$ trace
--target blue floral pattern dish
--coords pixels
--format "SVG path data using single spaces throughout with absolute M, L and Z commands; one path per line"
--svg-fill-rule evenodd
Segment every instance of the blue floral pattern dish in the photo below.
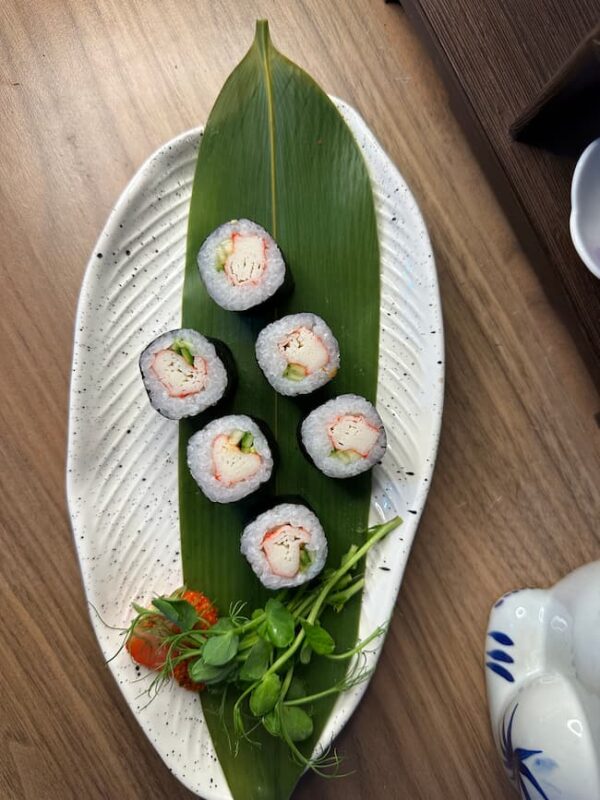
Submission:
M 548 590 L 525 589 L 503 595 L 492 608 L 486 637 L 485 658 L 488 700 L 493 734 L 507 773 L 519 791 L 522 800 L 600 800 L 600 561 L 579 568 Z

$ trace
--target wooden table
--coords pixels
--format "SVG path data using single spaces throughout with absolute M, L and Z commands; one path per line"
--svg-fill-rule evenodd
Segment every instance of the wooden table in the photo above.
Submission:
M 600 281 L 587 270 L 571 242 L 569 228 L 571 179 L 578 158 L 589 143 L 600 136 L 600 62 L 591 47 L 586 62 L 589 86 L 584 92 L 581 72 L 569 102 L 567 91 L 552 115 L 547 105 L 532 125 L 531 118 L 545 94 L 585 39 L 599 39 L 600 0 L 511 0 L 501 3 L 496 0 L 403 0 L 403 7 L 432 54 L 449 90 L 452 106 L 468 138 L 542 280 L 553 305 L 571 331 L 596 380 L 600 386 Z
M 486 713 L 482 653 L 488 608 L 497 595 L 515 586 L 548 584 L 583 562 L 600 556 L 598 532 L 600 450 L 595 416 L 599 403 L 582 361 L 500 211 L 452 115 L 443 87 L 409 23 L 398 9 L 379 2 L 252 2 L 192 0 L 103 0 L 5 0 L 0 6 L 0 261 L 3 277 L 0 525 L 2 530 L 0 661 L 0 796 L 6 800 L 189 798 L 145 740 L 104 664 L 90 627 L 63 496 L 68 389 L 74 310 L 87 257 L 116 197 L 143 159 L 165 139 L 204 120 L 221 85 L 251 41 L 255 17 L 268 16 L 276 43 L 330 91 L 357 106 L 413 188 L 429 225 L 439 269 L 447 340 L 447 392 L 443 433 L 436 473 L 380 666 L 361 706 L 338 742 L 352 776 L 329 783 L 308 775 L 297 791 L 297 798 L 409 798 L 413 800 L 454 800 L 513 797 L 492 746 Z

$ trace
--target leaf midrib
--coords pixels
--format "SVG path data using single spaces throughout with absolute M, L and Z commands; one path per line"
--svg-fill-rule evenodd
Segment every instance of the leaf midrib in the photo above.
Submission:
M 268 24 L 266 20 L 260 20 L 257 27 L 257 34 L 259 38 L 261 58 L 265 84 L 265 90 L 267 106 L 268 131 L 269 139 L 270 177 L 271 201 L 271 234 L 275 241 L 277 236 L 276 169 L 276 145 L 273 91 L 270 58 L 270 47 L 268 33 Z
M 276 180 L 276 141 L 275 118 L 273 95 L 273 86 L 271 70 L 270 53 L 271 48 L 267 20 L 259 20 L 257 24 L 256 34 L 258 41 L 265 87 L 265 92 L 267 107 L 268 135 L 269 144 L 271 227 L 271 236 L 276 242 L 277 238 L 277 203 Z M 274 392 L 273 401 L 274 405 L 273 426 L 273 434 L 277 442 L 279 432 L 278 417 L 279 405 L 277 392 Z M 278 312 L 276 307 L 273 314 L 274 319 L 278 319 Z M 277 473 L 275 479 L 275 487 L 277 491 Z

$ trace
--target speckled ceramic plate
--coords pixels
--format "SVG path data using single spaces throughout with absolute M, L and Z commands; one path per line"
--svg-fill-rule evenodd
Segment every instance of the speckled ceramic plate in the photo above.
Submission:
M 88 600 L 109 625 L 125 627 L 131 617 L 131 600 L 146 604 L 154 594 L 165 593 L 182 582 L 179 547 L 177 480 L 177 426 L 150 409 L 138 370 L 138 356 L 147 342 L 166 330 L 179 327 L 187 219 L 196 154 L 202 132 L 195 129 L 164 145 L 143 165 L 113 209 L 87 267 L 77 312 L 70 405 L 67 488 L 72 524 Z M 372 178 L 380 234 L 382 281 L 378 407 L 388 432 L 389 447 L 382 465 L 375 468 L 371 512 L 374 523 L 400 513 L 405 524 L 369 554 L 360 625 L 361 638 L 390 618 L 429 485 L 437 447 L 443 402 L 443 331 L 437 277 L 430 242 L 416 202 L 401 177 L 359 115 L 346 104 L 336 101 L 363 151 Z M 109 665 L 137 720 L 173 773 L 192 791 L 209 800 L 225 800 L 231 797 L 211 743 L 198 697 L 175 686 L 164 689 L 150 704 L 144 692 L 150 679 L 122 653 Z M 320 741 L 328 744 L 349 718 L 367 687 L 363 685 L 340 697 Z M 92 621 L 104 655 L 109 659 L 122 643 L 118 631 L 105 625 L 92 610 Z M 380 650 L 369 655 L 374 662 Z

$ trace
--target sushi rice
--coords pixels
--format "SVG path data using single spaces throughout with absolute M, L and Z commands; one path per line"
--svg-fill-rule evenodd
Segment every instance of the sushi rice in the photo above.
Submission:
M 357 475 L 371 468 L 383 458 L 387 445 L 386 433 L 381 419 L 375 407 L 363 397 L 351 394 L 345 394 L 337 397 L 321 405 L 308 415 L 301 426 L 301 436 L 303 445 L 315 464 L 325 475 L 335 478 L 345 478 Z
M 273 460 L 267 440 L 260 428 L 251 418 L 245 415 L 229 415 L 215 420 L 189 438 L 187 449 L 187 461 L 191 474 L 206 497 L 213 502 L 226 503 L 237 501 L 257 490 L 261 484 L 270 478 L 273 467 Z
M 154 409 L 170 420 L 193 416 L 216 404 L 222 397 L 228 385 L 227 371 L 211 342 L 193 329 L 176 329 L 163 334 L 149 344 L 141 354 L 139 362 L 140 369 L 149 400 Z
M 290 396 L 309 393 L 324 385 L 334 377 L 340 365 L 340 356 L 338 342 L 329 327 L 323 319 L 313 313 L 300 313 L 286 316 L 268 325 L 260 332 L 256 342 L 256 355 L 258 363 L 270 384 L 280 394 Z
M 298 586 L 311 580 L 319 574 L 325 565 L 328 547 L 323 529 L 316 515 L 303 505 L 283 503 L 260 515 L 244 529 L 241 540 L 241 552 L 247 559 L 258 578 L 266 588 L 274 590 Z
M 197 260 L 200 275 L 211 298 L 224 309 L 239 311 L 246 310 L 262 303 L 271 297 L 283 284 L 285 276 L 285 264 L 280 251 L 272 237 L 259 225 L 247 219 L 229 221 L 219 227 L 209 235 L 200 248 Z

